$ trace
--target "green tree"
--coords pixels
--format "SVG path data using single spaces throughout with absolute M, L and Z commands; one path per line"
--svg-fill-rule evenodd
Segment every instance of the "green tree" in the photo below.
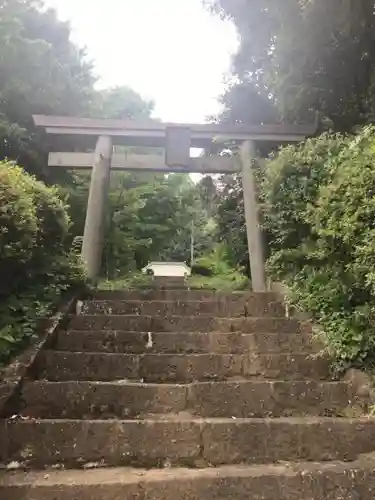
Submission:
M 247 239 L 242 186 L 242 179 L 241 175 L 225 175 L 221 177 L 219 184 L 220 188 L 217 212 L 217 228 L 219 241 L 225 245 L 226 249 L 226 254 L 230 265 L 234 268 L 240 266 L 244 268 L 249 276 L 249 261 Z
M 135 120 L 149 119 L 154 107 L 153 101 L 146 101 L 136 92 L 128 86 L 119 86 L 103 90 L 97 94 L 98 115 L 104 118 L 128 120 Z
M 115 173 L 112 177 L 110 195 L 110 211 L 106 241 L 105 274 L 110 278 L 121 276 L 128 270 L 142 268 L 151 260 L 170 260 L 189 261 L 192 229 L 194 225 L 195 248 L 197 257 L 213 248 L 215 227 L 203 207 L 199 190 L 188 174 L 173 174 L 169 175 L 145 173 Z
M 251 125 L 260 124 L 273 124 L 278 122 L 279 118 L 279 114 L 274 102 L 268 94 L 265 89 L 251 81 L 247 80 L 239 83 L 237 82 L 230 84 L 220 99 L 223 109 L 218 118 L 219 123 L 235 123 Z

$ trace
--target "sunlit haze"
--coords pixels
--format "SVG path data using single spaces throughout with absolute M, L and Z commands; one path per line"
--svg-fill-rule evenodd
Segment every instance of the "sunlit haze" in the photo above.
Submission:
M 223 89 L 223 79 L 230 66 L 230 57 L 237 47 L 237 39 L 234 27 L 230 24 L 210 15 L 204 8 L 200 0 L 49 0 L 47 4 L 56 7 L 61 19 L 70 20 L 73 31 L 73 39 L 81 46 L 85 46 L 89 57 L 95 63 L 95 70 L 101 87 L 121 85 L 128 85 L 141 94 L 145 98 L 154 100 L 156 104 L 154 115 L 166 121 L 189 122 L 203 122 L 208 115 L 214 114 L 220 109 L 216 99 Z

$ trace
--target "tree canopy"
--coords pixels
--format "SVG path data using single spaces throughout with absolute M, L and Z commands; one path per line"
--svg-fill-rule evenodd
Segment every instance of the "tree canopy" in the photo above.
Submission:
M 232 70 L 234 85 L 230 86 L 224 99 L 227 114 L 233 110 L 233 120 L 245 116 L 257 122 L 268 120 L 270 102 L 276 107 L 280 120 L 291 122 L 312 122 L 317 111 L 336 131 L 350 131 L 353 126 L 371 121 L 374 111 L 375 55 L 373 48 L 375 40 L 375 15 L 374 2 L 369 0 L 251 0 L 209 0 L 209 5 L 219 14 L 232 20 L 237 28 L 240 40 L 239 50 L 233 59 Z M 239 97 L 243 107 L 234 104 Z
M 93 99 L 93 88 L 94 80 L 90 64 L 84 56 L 84 52 L 71 43 L 69 25 L 59 20 L 54 10 L 46 10 L 38 0 L 2 0 L 0 5 L 0 157 L 16 160 L 30 171 L 42 175 L 46 151 L 32 123 L 32 114 L 58 114 L 71 115 L 79 113 L 88 115 Z
M 51 182 L 56 180 L 51 173 L 46 170 L 46 141 L 42 134 L 35 129 L 32 120 L 32 114 L 41 114 L 81 116 L 90 116 L 125 119 L 148 118 L 153 110 L 153 102 L 144 101 L 134 90 L 126 86 L 112 88 L 99 91 L 94 88 L 95 80 L 91 64 L 84 51 L 71 41 L 71 32 L 69 24 L 58 19 L 55 10 L 46 8 L 40 0 L 0 0 L 0 158 L 7 158 L 17 161 L 29 171 Z

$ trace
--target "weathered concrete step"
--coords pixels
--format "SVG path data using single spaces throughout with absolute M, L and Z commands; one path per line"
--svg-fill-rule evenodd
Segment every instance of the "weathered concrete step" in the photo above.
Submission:
M 14 461 L 24 462 L 37 467 L 62 463 L 70 467 L 76 467 L 81 463 L 102 461 L 108 465 L 127 465 L 145 467 L 175 465 L 196 467 L 203 463 L 214 466 L 246 463 L 251 464 L 273 463 L 279 461 L 320 461 L 339 460 L 348 461 L 357 460 L 360 454 L 375 452 L 375 419 L 297 418 L 290 417 L 278 419 L 251 419 L 159 420 L 85 420 L 33 420 L 4 422 L 0 428 L 1 460 L 7 463 Z
M 324 359 L 315 359 L 303 354 L 270 354 L 248 355 L 214 354 L 148 354 L 142 355 L 99 353 L 77 352 L 43 351 L 40 355 L 36 364 L 36 376 L 53 381 L 71 381 L 78 380 L 111 381 L 127 379 L 140 380 L 147 382 L 189 382 L 209 380 L 224 380 L 234 377 L 284 378 L 297 380 L 302 379 L 328 379 L 330 374 L 329 363 Z
M 70 470 L 62 471 L 50 470 L 39 472 L 21 472 L 0 476 L 0 497 L 4 500 L 73 500 L 118 500 L 122 499 L 149 500 L 245 500 L 373 500 L 375 493 L 375 459 L 362 459 L 351 463 L 294 463 L 279 465 L 228 466 L 196 470 L 180 468 L 173 469 L 148 470 L 125 468 L 113 468 L 89 470 Z
M 265 303 L 275 302 L 279 301 L 279 296 L 273 292 L 257 293 L 248 291 L 227 293 L 225 292 L 218 292 L 210 290 L 170 290 L 166 289 L 160 290 L 146 290 L 108 291 L 94 291 L 93 300 L 147 301 L 213 301 L 240 301 L 244 300 L 253 301 L 261 300 Z
M 181 301 L 177 300 L 163 301 L 124 301 L 118 300 L 96 301 L 87 301 L 83 304 L 82 313 L 92 315 L 134 315 L 163 317 L 172 316 L 211 316 L 227 318 L 230 317 L 246 317 L 250 316 L 257 317 L 267 316 L 272 317 L 281 317 L 285 316 L 285 307 L 279 302 L 269 302 L 261 295 L 253 295 L 250 299 L 245 296 L 238 298 L 229 296 L 224 299 L 200 301 L 188 300 Z
M 297 333 L 301 331 L 301 325 L 296 319 L 278 318 L 269 318 L 265 317 L 261 318 L 218 318 L 211 316 L 168 316 L 167 318 L 133 315 L 121 316 L 123 315 L 80 315 L 78 316 L 72 316 L 70 322 L 70 329 L 75 330 L 115 330 L 149 332 L 222 332 L 263 333 L 284 332 Z
M 251 381 L 200 383 L 185 385 L 171 385 L 127 383 L 73 382 L 51 382 L 39 381 L 26 384 L 23 389 L 22 397 L 25 407 L 21 414 L 33 417 L 42 418 L 142 418 L 155 414 L 177 414 L 181 412 L 203 417 L 260 417 L 301 416 L 307 415 L 322 416 L 343 415 L 350 403 L 351 391 L 346 382 L 325 382 L 305 381 L 287 382 Z
M 319 350 L 319 346 L 311 340 L 311 336 L 300 333 L 293 334 L 287 333 L 256 333 L 252 334 L 234 333 L 165 332 L 144 333 L 138 332 L 112 331 L 83 331 L 71 330 L 58 332 L 57 339 L 55 346 L 58 350 L 139 354 L 147 352 L 154 353 L 213 353 L 242 354 L 246 352 L 302 352 L 311 353 Z
M 168 289 L 169 286 L 176 288 L 178 287 L 183 289 L 188 288 L 188 284 L 186 279 L 185 277 L 157 276 L 152 276 L 154 277 L 150 278 L 150 282 L 148 286 L 153 287 L 162 287 Z

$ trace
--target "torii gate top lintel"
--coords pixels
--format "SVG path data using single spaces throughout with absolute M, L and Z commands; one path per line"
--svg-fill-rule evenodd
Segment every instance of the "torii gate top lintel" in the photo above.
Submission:
M 316 125 L 244 125 L 163 123 L 154 120 L 132 121 L 35 115 L 34 120 L 35 125 L 45 129 L 46 133 L 55 136 L 65 136 L 65 144 L 69 145 L 69 137 L 75 137 L 75 147 L 78 137 L 84 152 L 51 152 L 49 158 L 49 166 L 53 167 L 91 169 L 94 161 L 94 154 L 87 151 L 87 145 L 92 150 L 99 137 L 109 137 L 113 146 L 129 146 L 156 147 L 165 149 L 165 158 L 161 155 L 122 153 L 115 151 L 111 159 L 111 170 L 160 171 L 176 171 L 210 173 L 234 173 L 241 170 L 237 157 L 219 156 L 190 157 L 190 148 L 209 148 L 214 144 L 242 143 L 249 140 L 261 143 L 267 142 L 279 144 L 302 141 L 306 136 L 315 135 Z
M 114 139 L 118 138 L 122 142 L 128 140 L 130 145 L 133 139 L 143 138 L 150 141 L 150 146 L 154 145 L 154 139 L 160 139 L 165 143 L 167 131 L 173 129 L 182 129 L 189 132 L 191 141 L 191 147 L 206 147 L 214 141 L 234 141 L 241 142 L 247 140 L 252 140 L 281 142 L 297 142 L 308 136 L 314 135 L 316 131 L 316 124 L 310 125 L 300 125 L 278 124 L 274 125 L 214 124 L 167 123 L 151 120 L 141 121 L 83 118 L 37 115 L 33 115 L 35 126 L 44 128 L 48 134 L 68 135 L 109 136 Z

